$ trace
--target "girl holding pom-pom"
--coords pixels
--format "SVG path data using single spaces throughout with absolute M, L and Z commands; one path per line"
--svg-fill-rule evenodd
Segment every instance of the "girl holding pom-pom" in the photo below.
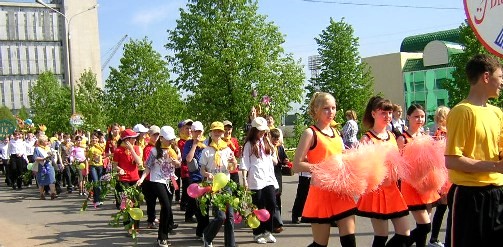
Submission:
M 331 222 L 336 221 L 339 228 L 340 239 L 342 247 L 351 246 L 356 246 L 355 234 L 355 221 L 356 205 L 353 197 L 335 192 L 324 190 L 321 187 L 311 184 L 302 215 L 303 221 L 311 223 L 313 238 L 314 242 L 308 246 L 311 247 L 328 246 Z M 309 113 L 316 123 L 303 132 L 297 148 L 293 164 L 293 168 L 295 172 L 309 172 L 315 166 L 332 156 L 341 154 L 344 146 L 341 136 L 329 125 L 336 115 L 336 105 L 334 97 L 330 93 L 316 92 L 312 97 L 309 106 Z
M 440 197 L 437 190 L 423 191 L 419 191 L 408 181 L 402 179 L 401 186 L 401 192 L 415 220 L 417 225 L 416 229 L 412 230 L 410 236 L 408 246 L 412 245 L 412 242 L 415 242 L 417 247 L 424 247 L 426 244 L 427 235 L 431 229 L 431 222 L 429 216 L 431 209 L 431 204 L 437 201 Z M 415 137 L 419 137 L 425 135 L 420 131 L 425 122 L 425 112 L 423 107 L 418 104 L 412 104 L 407 111 L 407 119 L 410 127 L 397 138 L 398 148 L 402 151 L 405 146 L 413 141 Z M 416 172 L 415 168 L 418 169 L 422 169 L 419 167 L 411 167 L 411 174 L 423 174 L 423 172 Z M 416 152 L 416 155 L 428 155 L 420 152 Z M 418 178 L 414 180 L 420 180 L 424 178 Z
M 393 181 L 394 171 L 389 171 L 390 173 L 387 179 L 375 190 L 368 192 L 361 196 L 358 202 L 358 215 L 371 218 L 371 222 L 374 230 L 374 238 L 372 247 L 396 246 L 404 246 L 408 240 L 410 232 L 407 219 L 408 209 L 406 204 L 398 188 L 396 181 Z M 361 138 L 361 143 L 373 143 L 375 144 L 386 143 L 390 144 L 390 148 L 394 149 L 398 152 L 394 135 L 386 129 L 391 120 L 393 111 L 393 106 L 390 101 L 379 96 L 374 96 L 369 101 L 366 108 L 363 119 L 363 124 L 370 129 Z M 388 236 L 388 220 L 392 221 L 395 231 L 395 235 L 386 243 Z M 375 169 L 387 169 L 384 165 L 383 167 L 375 167 Z

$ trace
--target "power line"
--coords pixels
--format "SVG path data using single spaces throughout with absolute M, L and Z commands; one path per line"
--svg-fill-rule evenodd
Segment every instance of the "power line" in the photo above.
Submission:
M 334 4 L 345 5 L 365 6 L 380 7 L 386 7 L 403 8 L 424 9 L 445 10 L 460 10 L 463 8 L 455 7 L 444 7 L 424 6 L 403 5 L 387 4 L 383 4 L 363 3 L 346 2 L 338 1 L 317 0 L 316 0 L 300 0 L 305 2 L 320 3 Z

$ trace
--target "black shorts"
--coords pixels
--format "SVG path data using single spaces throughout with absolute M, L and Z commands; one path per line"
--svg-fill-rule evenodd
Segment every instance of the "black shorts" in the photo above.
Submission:
M 481 187 L 463 186 L 453 184 L 448 194 L 448 204 L 450 212 L 450 220 L 447 234 L 450 234 L 447 238 L 452 247 L 469 247 L 478 246 L 483 247 L 498 246 L 503 246 L 503 186 L 485 186 Z

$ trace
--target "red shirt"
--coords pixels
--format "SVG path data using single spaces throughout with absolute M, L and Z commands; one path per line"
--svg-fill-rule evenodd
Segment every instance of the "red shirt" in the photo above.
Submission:
M 228 146 L 233 152 L 236 159 L 239 160 L 241 154 L 240 153 L 240 147 L 237 138 L 233 137 L 231 137 L 230 141 L 232 142 L 232 146 L 231 144 L 228 144 Z M 232 171 L 229 172 L 231 173 L 238 173 L 239 169 L 237 165 L 236 168 L 236 169 Z
M 186 161 L 183 160 L 181 164 L 181 178 L 189 178 L 190 176 L 190 175 Z M 184 150 L 184 146 L 187 140 L 179 139 L 177 143 L 179 149 L 182 151 Z
M 155 145 L 149 144 L 151 143 L 148 143 L 143 150 L 143 155 L 142 159 L 144 163 L 145 168 L 147 166 L 146 162 L 149 156 L 152 149 L 155 148 Z M 150 180 L 150 173 L 146 178 L 146 180 Z
M 118 146 L 115 150 L 113 157 L 113 162 L 117 162 L 117 166 L 124 170 L 126 174 L 124 175 L 119 175 L 119 181 L 130 182 L 134 182 L 139 180 L 138 166 L 134 161 L 132 154 L 130 154 L 126 147 L 122 146 Z M 135 145 L 134 148 L 135 152 L 139 157 L 140 151 L 139 147 Z

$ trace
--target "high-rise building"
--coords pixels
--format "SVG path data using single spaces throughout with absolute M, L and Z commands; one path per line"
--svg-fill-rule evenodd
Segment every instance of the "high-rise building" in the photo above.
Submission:
M 34 2 L 0 1 L 0 106 L 6 106 L 15 112 L 23 107 L 30 108 L 28 92 L 38 78 L 38 75 L 46 71 L 52 71 L 61 83 L 68 86 L 71 80 L 77 83 L 84 70 L 90 70 L 97 75 L 98 86 L 101 86 L 101 67 L 98 25 L 97 0 L 45 0 L 47 6 Z M 68 47 L 70 47 L 70 79 L 68 75 L 66 53 Z M 67 44 L 68 37 L 71 42 Z

